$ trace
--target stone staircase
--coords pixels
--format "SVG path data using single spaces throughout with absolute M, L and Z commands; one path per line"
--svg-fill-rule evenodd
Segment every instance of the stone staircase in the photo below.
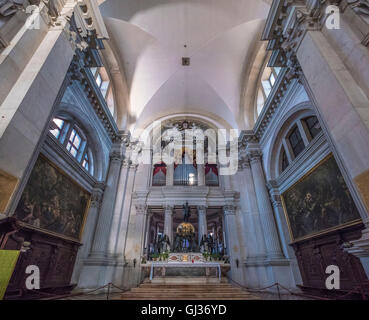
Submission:
M 146 281 L 138 287 L 124 293 L 120 297 L 121 300 L 255 300 L 259 298 L 240 288 L 234 286 L 227 282 L 213 283 L 205 281 L 196 281 L 189 279 L 186 281 L 179 282 L 178 280 L 171 283 L 168 279 L 163 283 Z

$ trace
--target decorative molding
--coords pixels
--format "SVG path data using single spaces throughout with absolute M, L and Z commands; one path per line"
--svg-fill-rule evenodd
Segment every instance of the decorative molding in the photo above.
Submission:
M 243 130 L 240 135 L 239 142 L 239 148 L 245 147 L 249 143 L 257 143 L 261 141 L 274 116 L 279 109 L 286 94 L 289 89 L 294 81 L 300 81 L 302 73 L 301 69 L 298 64 L 291 64 L 286 68 L 282 69 L 278 76 L 276 83 L 273 87 L 271 92 L 266 100 L 262 111 L 258 118 L 253 130 Z
M 171 205 L 164 205 L 164 208 L 165 214 L 173 214 L 173 209 L 175 208 Z
M 234 205 L 228 204 L 224 206 L 223 207 L 224 215 L 226 216 L 235 215 L 236 213 L 236 209 L 238 208 Z
M 136 211 L 136 215 L 145 215 L 147 212 L 147 205 L 145 204 L 136 204 L 135 207 Z
M 197 206 L 198 213 L 201 214 L 206 214 L 206 212 L 207 206 L 202 205 L 198 205 L 200 206 Z
M 92 193 L 91 196 L 91 202 L 90 206 L 91 208 L 95 208 L 100 209 L 102 202 L 104 191 L 104 186 L 101 187 L 103 188 L 95 188 Z
M 261 150 L 248 150 L 247 153 L 247 157 L 252 165 L 254 163 L 256 162 L 260 162 L 262 158 L 262 154 Z

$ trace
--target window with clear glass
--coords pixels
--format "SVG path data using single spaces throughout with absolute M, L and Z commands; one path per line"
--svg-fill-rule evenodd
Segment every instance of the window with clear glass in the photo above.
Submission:
M 320 133 L 322 129 L 318 120 L 316 116 L 312 116 L 305 119 L 304 120 L 306 124 L 310 134 L 312 138 L 314 138 Z
M 288 138 L 293 152 L 295 157 L 296 157 L 304 150 L 305 146 L 300 132 L 297 126 L 296 125 L 290 134 Z
M 256 106 L 256 112 L 259 116 L 264 106 L 265 102 L 272 91 L 273 88 L 276 83 L 277 79 L 278 76 L 282 69 L 281 67 L 265 67 L 265 68 L 261 77 L 261 84 L 259 88 L 257 93 Z
M 54 118 L 50 126 L 50 132 L 58 141 L 81 165 L 81 166 L 91 174 L 93 174 L 93 162 L 91 150 L 88 146 L 87 140 L 82 132 L 73 121 L 68 121 L 58 118 Z
M 54 137 L 58 139 L 60 137 L 62 129 L 63 129 L 64 125 L 64 120 L 56 118 L 52 122 L 50 131 L 54 136 Z

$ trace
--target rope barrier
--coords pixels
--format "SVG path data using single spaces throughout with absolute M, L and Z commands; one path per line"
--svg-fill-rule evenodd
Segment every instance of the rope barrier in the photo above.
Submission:
M 67 295 L 57 296 L 55 294 L 51 294 L 45 293 L 41 291 L 35 290 L 30 290 L 33 291 L 36 293 L 41 294 L 48 295 L 50 299 L 58 299 L 74 297 L 84 295 L 89 295 L 100 290 L 107 288 L 107 300 L 109 300 L 110 292 L 110 287 L 116 288 L 122 292 L 125 292 L 129 289 L 124 289 L 117 286 L 112 283 L 108 283 L 108 284 L 86 292 L 81 292 Z
M 335 298 L 321 297 L 317 296 L 298 293 L 294 292 L 289 289 L 278 283 L 277 282 L 269 286 L 268 286 L 261 288 L 249 288 L 240 284 L 235 281 L 231 279 L 228 279 L 232 282 L 233 282 L 242 288 L 243 288 L 248 291 L 253 292 L 261 292 L 276 286 L 277 288 L 279 300 L 280 298 L 280 293 L 279 288 L 280 288 L 286 291 L 291 295 L 299 296 L 309 298 L 313 298 L 319 300 L 338 300 L 343 299 L 355 293 L 361 295 L 362 299 L 363 300 L 367 300 L 366 294 L 365 293 L 362 287 L 360 286 L 355 287 L 348 292 L 341 296 L 339 296 Z

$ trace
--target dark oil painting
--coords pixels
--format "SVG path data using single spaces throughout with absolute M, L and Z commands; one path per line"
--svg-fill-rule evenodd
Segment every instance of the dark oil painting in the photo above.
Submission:
M 18 219 L 35 227 L 50 231 L 79 240 L 83 226 L 89 200 L 89 193 L 80 187 L 42 156 L 40 156 L 37 161 L 34 167 L 16 210 L 15 215 Z
M 330 156 L 324 160 L 312 171 L 306 176 L 283 194 L 283 199 L 291 234 L 294 241 L 327 231 L 329 229 L 338 227 L 360 219 L 360 216 L 348 188 L 333 156 Z

